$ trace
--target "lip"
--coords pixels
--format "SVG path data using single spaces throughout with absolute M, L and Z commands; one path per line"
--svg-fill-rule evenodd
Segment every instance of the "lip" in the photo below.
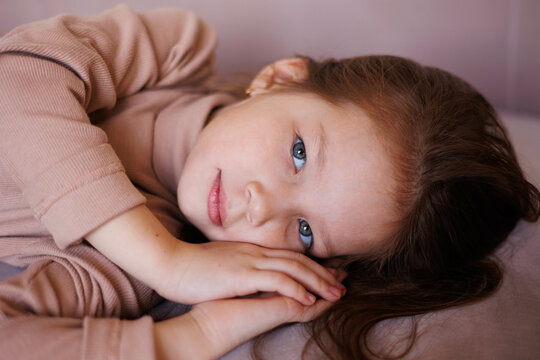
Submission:
M 221 169 L 217 175 L 210 189 L 207 201 L 207 210 L 208 216 L 211 222 L 215 225 L 219 226 L 223 226 L 223 222 L 225 221 L 227 215 L 225 206 L 221 206 L 226 203 L 226 196 L 224 191 L 222 187 L 221 178 Z

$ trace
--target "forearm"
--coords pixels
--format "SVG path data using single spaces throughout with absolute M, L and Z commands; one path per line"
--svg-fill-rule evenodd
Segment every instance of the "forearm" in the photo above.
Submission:
M 87 240 L 99 251 L 117 265 L 156 291 L 167 299 L 186 304 L 195 304 L 211 300 L 229 298 L 248 295 L 261 291 L 268 292 L 278 292 L 305 305 L 310 305 L 316 300 L 309 290 L 329 300 L 336 301 L 339 297 L 334 294 L 335 286 L 339 286 L 335 278 L 320 265 L 298 253 L 259 247 L 251 244 L 220 241 L 203 244 L 190 244 L 179 240 L 172 236 L 153 214 L 144 206 L 138 206 L 114 218 L 86 236 Z
M 171 235 L 146 206 L 141 205 L 109 221 L 84 237 L 99 251 L 121 268 L 159 292 L 159 280 L 168 277 L 170 254 L 178 253 L 178 247 L 189 246 Z
M 303 306 L 292 299 L 280 296 L 271 296 L 262 298 L 236 299 L 220 300 L 203 303 L 196 306 L 188 313 L 179 317 L 154 324 L 154 333 L 157 358 L 161 360 L 178 359 L 215 359 L 225 354 L 245 342 L 282 324 L 294 322 L 305 322 L 313 320 L 329 307 L 331 303 L 323 300 L 319 300 L 311 306 Z
M 213 50 L 216 39 L 214 31 L 190 12 L 177 9 L 159 9 L 137 14 L 123 4 L 97 16 L 81 17 L 65 14 L 46 20 L 24 25 L 0 38 L 0 156 L 5 167 L 31 207 L 35 215 L 46 228 L 60 248 L 65 248 L 78 242 L 86 234 L 104 221 L 144 202 L 144 198 L 135 188 L 126 175 L 121 162 L 103 130 L 92 124 L 87 114 L 115 107 L 118 100 L 148 89 L 177 85 L 195 86 L 213 75 Z M 133 117 L 133 126 L 138 127 L 137 117 Z M 104 120 L 99 116 L 91 119 L 97 122 Z
M 265 317 L 260 323 L 247 318 L 250 314 L 250 310 L 246 311 L 232 309 L 225 317 L 212 309 L 210 313 L 196 308 L 190 312 L 179 317 L 160 322 L 154 324 L 154 336 L 157 360 L 177 360 L 190 359 L 205 360 L 216 359 L 256 336 L 279 325 L 278 317 Z M 217 305 L 222 301 L 216 301 Z

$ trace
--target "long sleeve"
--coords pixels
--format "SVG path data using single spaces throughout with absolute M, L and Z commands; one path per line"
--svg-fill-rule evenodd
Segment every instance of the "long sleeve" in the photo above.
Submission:
M 72 246 L 65 250 L 58 249 L 51 239 L 25 249 L 19 241 L 12 240 L 10 244 L 20 250 L 15 260 L 25 263 L 31 256 L 32 264 L 23 272 L 0 283 L 0 358 L 5 359 L 119 359 L 155 359 L 152 319 L 148 316 L 138 317 L 159 300 L 158 296 L 139 282 L 121 271 L 93 248 L 83 245 Z M 4 250 L 11 245 L 6 243 Z
M 117 155 L 109 143 L 105 132 L 90 122 L 88 114 L 97 110 L 113 108 L 118 100 L 143 90 L 173 86 L 192 86 L 200 84 L 212 75 L 213 63 L 213 51 L 216 41 L 215 32 L 191 13 L 178 10 L 157 10 L 138 15 L 123 5 L 97 16 L 86 18 L 64 15 L 45 21 L 19 27 L 0 40 L 0 160 L 35 215 L 53 236 L 58 246 L 64 248 L 78 241 L 86 234 L 108 220 L 144 202 L 144 198 L 130 182 Z

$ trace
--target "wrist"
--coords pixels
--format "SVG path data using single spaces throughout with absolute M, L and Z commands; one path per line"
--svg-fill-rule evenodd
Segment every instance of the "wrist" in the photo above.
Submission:
M 194 261 L 194 258 L 191 254 L 195 245 L 187 243 L 176 238 L 167 248 L 162 251 L 157 265 L 155 270 L 159 280 L 155 285 L 154 290 L 163 297 L 182 303 L 187 304 L 194 303 L 189 300 L 181 297 L 184 292 L 182 289 L 182 282 L 190 262 Z M 175 293 L 174 300 L 171 296 L 171 292 Z
M 214 353 L 212 342 L 206 336 L 198 321 L 194 318 L 191 312 L 178 317 L 160 322 L 154 324 L 154 335 L 157 360 L 199 359 L 211 359 L 216 358 L 220 355 Z

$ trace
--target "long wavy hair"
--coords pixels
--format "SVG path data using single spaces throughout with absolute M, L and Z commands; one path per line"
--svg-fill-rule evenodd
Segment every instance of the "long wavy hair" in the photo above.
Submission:
M 386 319 L 417 315 L 479 300 L 495 292 L 502 278 L 502 270 L 493 254 L 494 250 L 504 241 L 519 220 L 537 221 L 540 211 L 540 193 L 524 176 L 508 137 L 493 108 L 482 95 L 461 79 L 440 69 L 420 65 L 414 61 L 394 56 L 364 56 L 337 61 L 332 59 L 320 62 L 305 57 L 310 74 L 304 82 L 290 84 L 291 89 L 316 94 L 329 102 L 355 104 L 367 114 L 376 126 L 378 135 L 385 143 L 393 164 L 399 187 L 393 195 L 401 215 L 393 225 L 393 233 L 378 246 L 366 253 L 338 258 L 348 274 L 344 282 L 348 292 L 343 298 L 310 325 L 311 339 L 304 349 L 304 356 L 310 344 L 315 343 L 329 359 L 362 359 L 379 355 L 370 349 L 368 336 L 376 324 Z M 398 357 L 405 355 L 411 348 L 417 335 L 415 322 L 409 335 L 408 345 Z

